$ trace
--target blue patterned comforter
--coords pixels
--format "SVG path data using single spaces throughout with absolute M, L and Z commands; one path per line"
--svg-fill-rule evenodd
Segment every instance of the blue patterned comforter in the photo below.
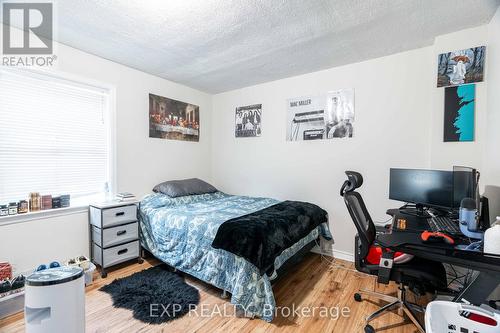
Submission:
M 158 193 L 150 194 L 143 199 L 140 206 L 141 243 L 151 253 L 164 262 L 199 279 L 231 293 L 231 301 L 238 310 L 249 316 L 257 316 L 269 322 L 273 319 L 275 303 L 269 276 L 260 275 L 258 269 L 246 260 L 229 252 L 210 247 L 219 227 L 225 221 L 266 208 L 279 202 L 275 199 L 228 195 L 221 192 L 173 198 Z M 281 254 L 275 261 L 275 270 L 308 243 L 318 237 L 321 231 L 326 238 L 331 237 L 326 226 L 322 225 Z

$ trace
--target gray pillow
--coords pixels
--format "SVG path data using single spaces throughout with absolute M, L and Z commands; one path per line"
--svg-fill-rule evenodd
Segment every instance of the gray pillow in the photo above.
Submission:
M 172 198 L 189 195 L 197 195 L 201 194 L 217 192 L 217 189 L 211 185 L 197 178 L 192 178 L 190 179 L 178 180 L 166 181 L 157 185 L 153 189 L 153 191 L 165 194 Z

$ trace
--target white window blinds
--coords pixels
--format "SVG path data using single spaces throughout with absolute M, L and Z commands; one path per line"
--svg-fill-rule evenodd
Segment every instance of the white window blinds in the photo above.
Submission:
M 109 91 L 49 75 L 19 70 L 0 70 L 0 205 L 28 198 L 30 192 L 55 195 L 69 194 L 74 198 L 98 194 L 104 192 L 106 184 L 110 178 L 109 139 L 108 123 L 109 111 Z

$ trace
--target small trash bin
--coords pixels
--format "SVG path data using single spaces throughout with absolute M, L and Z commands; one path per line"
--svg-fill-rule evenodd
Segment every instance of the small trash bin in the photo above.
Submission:
M 465 332 L 496 333 L 500 332 L 500 314 L 476 306 L 445 301 L 434 301 L 427 304 L 425 315 L 425 328 L 427 333 L 458 332 Z
M 26 278 L 25 295 L 25 327 L 27 333 L 46 333 L 69 332 L 81 333 L 85 332 L 85 300 L 84 277 L 83 269 L 79 267 L 74 267 L 64 266 L 44 270 L 33 273 Z
M 93 263 L 89 263 L 89 264 L 88 268 L 84 270 L 85 278 L 85 286 L 88 286 L 92 284 L 93 282 L 93 274 L 96 268 L 96 267 Z

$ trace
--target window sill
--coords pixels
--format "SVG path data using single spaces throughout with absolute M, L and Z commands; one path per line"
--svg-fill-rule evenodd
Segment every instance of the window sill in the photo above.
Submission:
M 14 224 L 29 221 L 43 219 L 80 213 L 88 211 L 88 205 L 79 205 L 63 208 L 59 208 L 26 213 L 6 216 L 0 217 L 0 227 L 2 226 Z

